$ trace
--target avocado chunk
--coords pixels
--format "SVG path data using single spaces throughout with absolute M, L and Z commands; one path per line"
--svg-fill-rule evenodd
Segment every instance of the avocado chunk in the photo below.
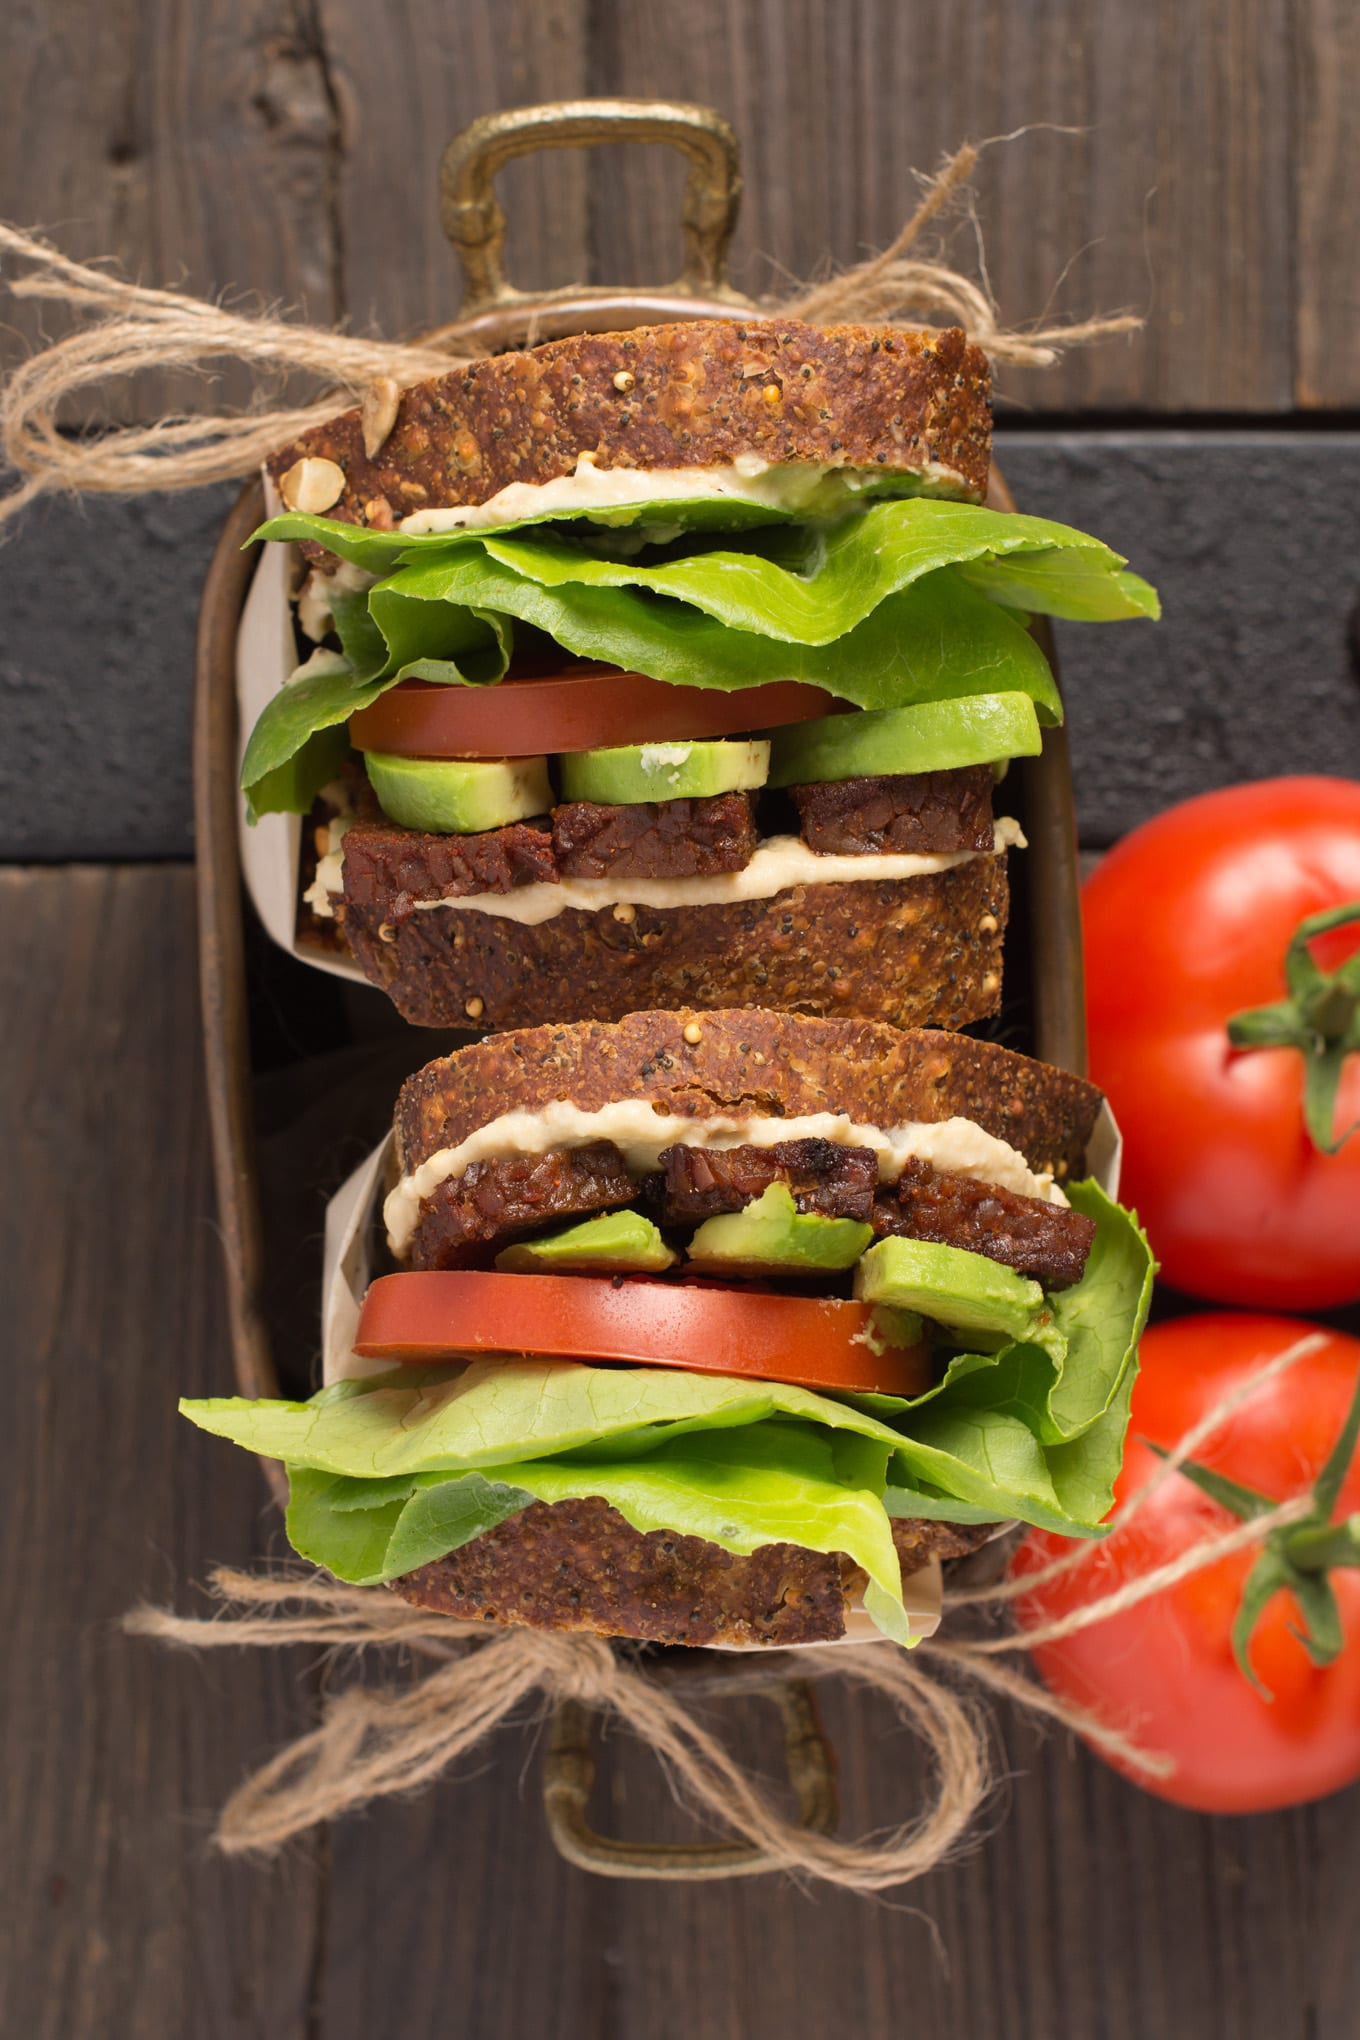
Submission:
M 484 760 L 428 759 L 367 752 L 364 759 L 374 792 L 388 818 L 404 827 L 438 833 L 473 834 L 547 812 L 555 801 L 544 756 Z
M 732 1271 L 784 1273 L 844 1271 L 853 1265 L 873 1239 L 872 1226 L 859 1221 L 798 1213 L 789 1186 L 778 1181 L 738 1212 L 708 1219 L 697 1229 L 688 1248 L 687 1265 Z
M 917 1313 L 962 1334 L 1036 1343 L 1051 1351 L 1065 1344 L 1040 1284 L 982 1255 L 949 1246 L 901 1237 L 888 1237 L 866 1251 L 856 1270 L 855 1293 L 861 1300 Z
M 1040 752 L 1041 735 L 1034 705 L 1027 695 L 1014 692 L 975 695 L 881 711 L 863 711 L 826 716 L 774 732 L 769 783 L 774 786 L 952 770 Z
M 678 1257 L 667 1247 L 656 1225 L 637 1212 L 625 1209 L 597 1216 L 543 1237 L 509 1246 L 497 1255 L 495 1266 L 501 1272 L 539 1273 L 560 1272 L 598 1273 L 661 1272 L 673 1265 Z
M 662 743 L 601 749 L 563 756 L 560 764 L 563 800 L 625 805 L 688 798 L 705 798 L 764 785 L 769 768 L 770 742 L 740 739 Z

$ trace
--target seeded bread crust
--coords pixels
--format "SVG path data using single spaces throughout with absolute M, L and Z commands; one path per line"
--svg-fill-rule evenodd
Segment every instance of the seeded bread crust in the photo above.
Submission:
M 633 1011 L 681 1001 L 694 1008 L 758 1005 L 816 1014 L 861 1016 L 903 1026 L 962 1027 L 999 1010 L 1008 897 L 1005 854 L 981 856 L 945 871 L 906 879 L 799 885 L 764 899 L 662 909 L 640 906 L 622 920 L 611 907 L 567 910 L 535 926 L 455 906 L 390 918 L 395 902 L 347 898 L 343 928 L 353 954 L 371 982 L 387 992 L 403 1017 L 414 1025 L 499 1030 L 553 1021 L 616 1020 Z M 347 894 L 359 868 L 346 856 Z
M 837 1639 L 845 1632 L 845 1609 L 863 1588 L 864 1577 L 846 1558 L 789 1544 L 767 1545 L 744 1559 L 698 1537 L 666 1532 L 640 1533 L 600 1497 L 553 1504 L 536 1503 L 458 1550 L 388 1584 L 403 1600 L 461 1618 L 559 1631 L 573 1630 L 692 1646 L 754 1644 L 777 1648 Z M 893 1534 L 905 1572 L 917 1569 L 930 1558 L 962 1555 L 990 1537 L 995 1525 L 967 1526 L 914 1520 L 893 1522 Z
M 990 379 L 986 356 L 957 327 L 933 332 L 862 326 L 813 327 L 789 320 L 730 320 L 689 322 L 568 338 L 481 361 L 405 391 L 392 429 L 372 460 L 365 454 L 359 409 L 348 411 L 302 435 L 267 462 L 276 483 L 302 457 L 333 460 L 345 474 L 344 491 L 327 516 L 385 530 L 417 510 L 481 504 L 512 483 L 539 485 L 573 474 L 583 453 L 602 468 L 657 469 L 727 466 L 740 454 L 772 464 L 823 463 L 929 477 L 938 490 L 980 501 L 986 490 L 991 442 Z
M 988 1042 L 933 1029 L 902 1030 L 865 1021 L 825 1019 L 759 1010 L 712 1012 L 638 1012 L 617 1023 L 541 1027 L 483 1040 L 430 1063 L 403 1084 L 395 1112 L 398 1157 L 404 1173 L 441 1149 L 456 1146 L 489 1120 L 512 1110 L 536 1111 L 552 1100 L 567 1100 L 590 1112 L 614 1100 L 647 1099 L 663 1112 L 696 1117 L 735 1111 L 790 1117 L 830 1111 L 883 1127 L 964 1116 L 1018 1149 L 1034 1169 L 1079 1174 L 1103 1094 L 1076 1076 Z

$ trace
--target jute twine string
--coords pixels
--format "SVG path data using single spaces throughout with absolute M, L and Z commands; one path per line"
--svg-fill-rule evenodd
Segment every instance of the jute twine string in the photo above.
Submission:
M 1002 1659 L 1113 1618 L 1305 1515 L 1311 1502 L 1301 1496 L 1250 1522 L 1211 1531 L 1176 1557 L 1057 1619 L 994 1633 L 930 1639 L 910 1654 L 879 1644 L 780 1654 L 779 1675 L 816 1682 L 835 1680 L 879 1693 L 930 1756 L 935 1781 L 925 1805 L 901 1826 L 851 1841 L 812 1832 L 787 1819 L 676 1687 L 665 1685 L 638 1658 L 596 1637 L 492 1628 L 414 1608 L 382 1589 L 348 1587 L 313 1571 L 255 1575 L 221 1568 L 210 1577 L 217 1610 L 204 1618 L 142 1605 L 125 1618 L 128 1631 L 187 1649 L 315 1647 L 357 1653 L 375 1648 L 416 1662 L 398 1682 L 349 1685 L 326 1699 L 319 1725 L 274 1756 L 233 1794 L 220 1815 L 215 1840 L 227 1854 L 269 1853 L 311 1828 L 385 1796 L 414 1792 L 442 1775 L 512 1715 L 574 1698 L 598 1710 L 656 1753 L 677 1796 L 702 1822 L 762 1849 L 776 1869 L 867 1893 L 900 1886 L 947 1861 L 963 1844 L 991 1786 L 985 1724 L 974 1689 L 1006 1698 L 1033 1717 L 1081 1734 L 1112 1758 L 1152 1778 L 1169 1775 L 1171 1762 L 1117 1726 L 1054 1695 Z M 1153 1490 L 1254 1396 L 1320 1347 L 1323 1338 L 1314 1332 L 1297 1341 L 1220 1400 L 1111 1520 L 1114 1530 L 1128 1525 Z M 1015 1596 L 1092 1559 L 1092 1546 L 1083 1542 L 1028 1579 L 945 1593 L 945 1612 L 999 1610 Z
M 21 363 L 0 386 L 0 461 L 21 479 L 0 501 L 0 528 L 39 495 L 56 490 L 121 494 L 185 489 L 248 476 L 267 455 L 362 395 L 379 376 L 407 385 L 448 371 L 481 351 L 458 321 L 410 343 L 369 339 L 128 282 L 102 267 L 73 262 L 36 234 L 0 224 L 0 279 L 15 298 L 57 302 L 87 321 Z M 1067 349 L 1136 330 L 1143 321 L 1129 313 L 1021 332 L 1004 327 L 989 288 L 944 263 L 911 253 L 923 232 L 969 184 L 984 144 L 961 147 L 928 182 L 920 203 L 886 251 L 810 288 L 756 308 L 761 315 L 797 317 L 812 323 L 944 321 L 963 325 L 996 363 L 1048 367 Z M 149 370 L 197 373 L 211 382 L 229 362 L 246 366 L 257 384 L 257 400 L 246 412 L 217 410 L 80 435 L 62 429 L 62 409 L 73 397 Z M 285 376 L 310 378 L 324 392 L 314 403 L 270 406 L 269 394 Z

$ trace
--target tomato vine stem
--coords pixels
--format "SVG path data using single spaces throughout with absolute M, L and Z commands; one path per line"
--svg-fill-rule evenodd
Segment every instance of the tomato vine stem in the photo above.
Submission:
M 1231 1636 L 1239 1669 L 1264 1700 L 1274 1699 L 1250 1663 L 1251 1638 L 1269 1600 L 1281 1590 L 1292 1593 L 1304 1626 L 1292 1630 L 1319 1668 L 1334 1662 L 1345 1646 L 1340 1613 L 1327 1573 L 1334 1568 L 1360 1567 L 1360 1511 L 1335 1524 L 1331 1519 L 1360 1437 L 1360 1378 L 1359 1374 L 1345 1422 L 1311 1490 L 1312 1507 L 1305 1517 L 1269 1533 L 1246 1581 Z M 1279 1508 L 1282 1498 L 1268 1497 L 1193 1460 L 1184 1460 L 1176 1470 L 1242 1522 Z M 1162 1459 L 1170 1457 L 1168 1450 L 1147 1440 L 1150 1449 Z M 1360 918 L 1360 904 L 1352 915 Z
M 1227 1022 L 1227 1034 L 1233 1047 L 1248 1051 L 1269 1047 L 1295 1047 L 1304 1055 L 1304 1119 L 1310 1139 L 1317 1151 L 1333 1155 L 1360 1127 L 1358 1120 L 1338 1135 L 1334 1132 L 1337 1096 L 1346 1057 L 1360 1051 L 1360 949 L 1334 972 L 1324 972 L 1313 958 L 1308 944 L 1323 934 L 1360 921 L 1360 899 L 1304 918 L 1294 932 L 1285 954 L 1286 999 L 1236 1013 Z

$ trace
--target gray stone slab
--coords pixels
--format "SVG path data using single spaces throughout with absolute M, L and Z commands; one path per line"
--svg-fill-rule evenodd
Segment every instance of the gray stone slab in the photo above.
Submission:
M 1098 848 L 1175 799 L 1235 780 L 1284 772 L 1360 771 L 1360 685 L 1351 635 L 1360 594 L 1360 433 L 1002 432 L 997 454 L 1022 507 L 1100 533 L 1160 586 L 1166 614 L 1161 625 L 1059 626 L 1059 648 L 1070 713 L 1083 840 Z M 36 507 L 0 552 L 0 857 L 14 859 L 181 857 L 191 848 L 190 750 L 193 631 L 199 587 L 230 489 L 200 495 Z
M 1058 626 L 1083 843 L 1100 848 L 1163 807 L 1208 788 L 1282 773 L 1360 773 L 1360 432 L 998 434 L 998 458 L 1022 509 L 1071 522 L 1106 539 L 1158 586 L 1164 606 L 1160 625 Z
M 219 527 L 235 492 L 231 487 L 137 499 L 52 500 L 34 505 L 0 549 L 0 858 L 12 860 L 179 858 L 192 849 L 191 744 L 195 622 L 199 593 Z

